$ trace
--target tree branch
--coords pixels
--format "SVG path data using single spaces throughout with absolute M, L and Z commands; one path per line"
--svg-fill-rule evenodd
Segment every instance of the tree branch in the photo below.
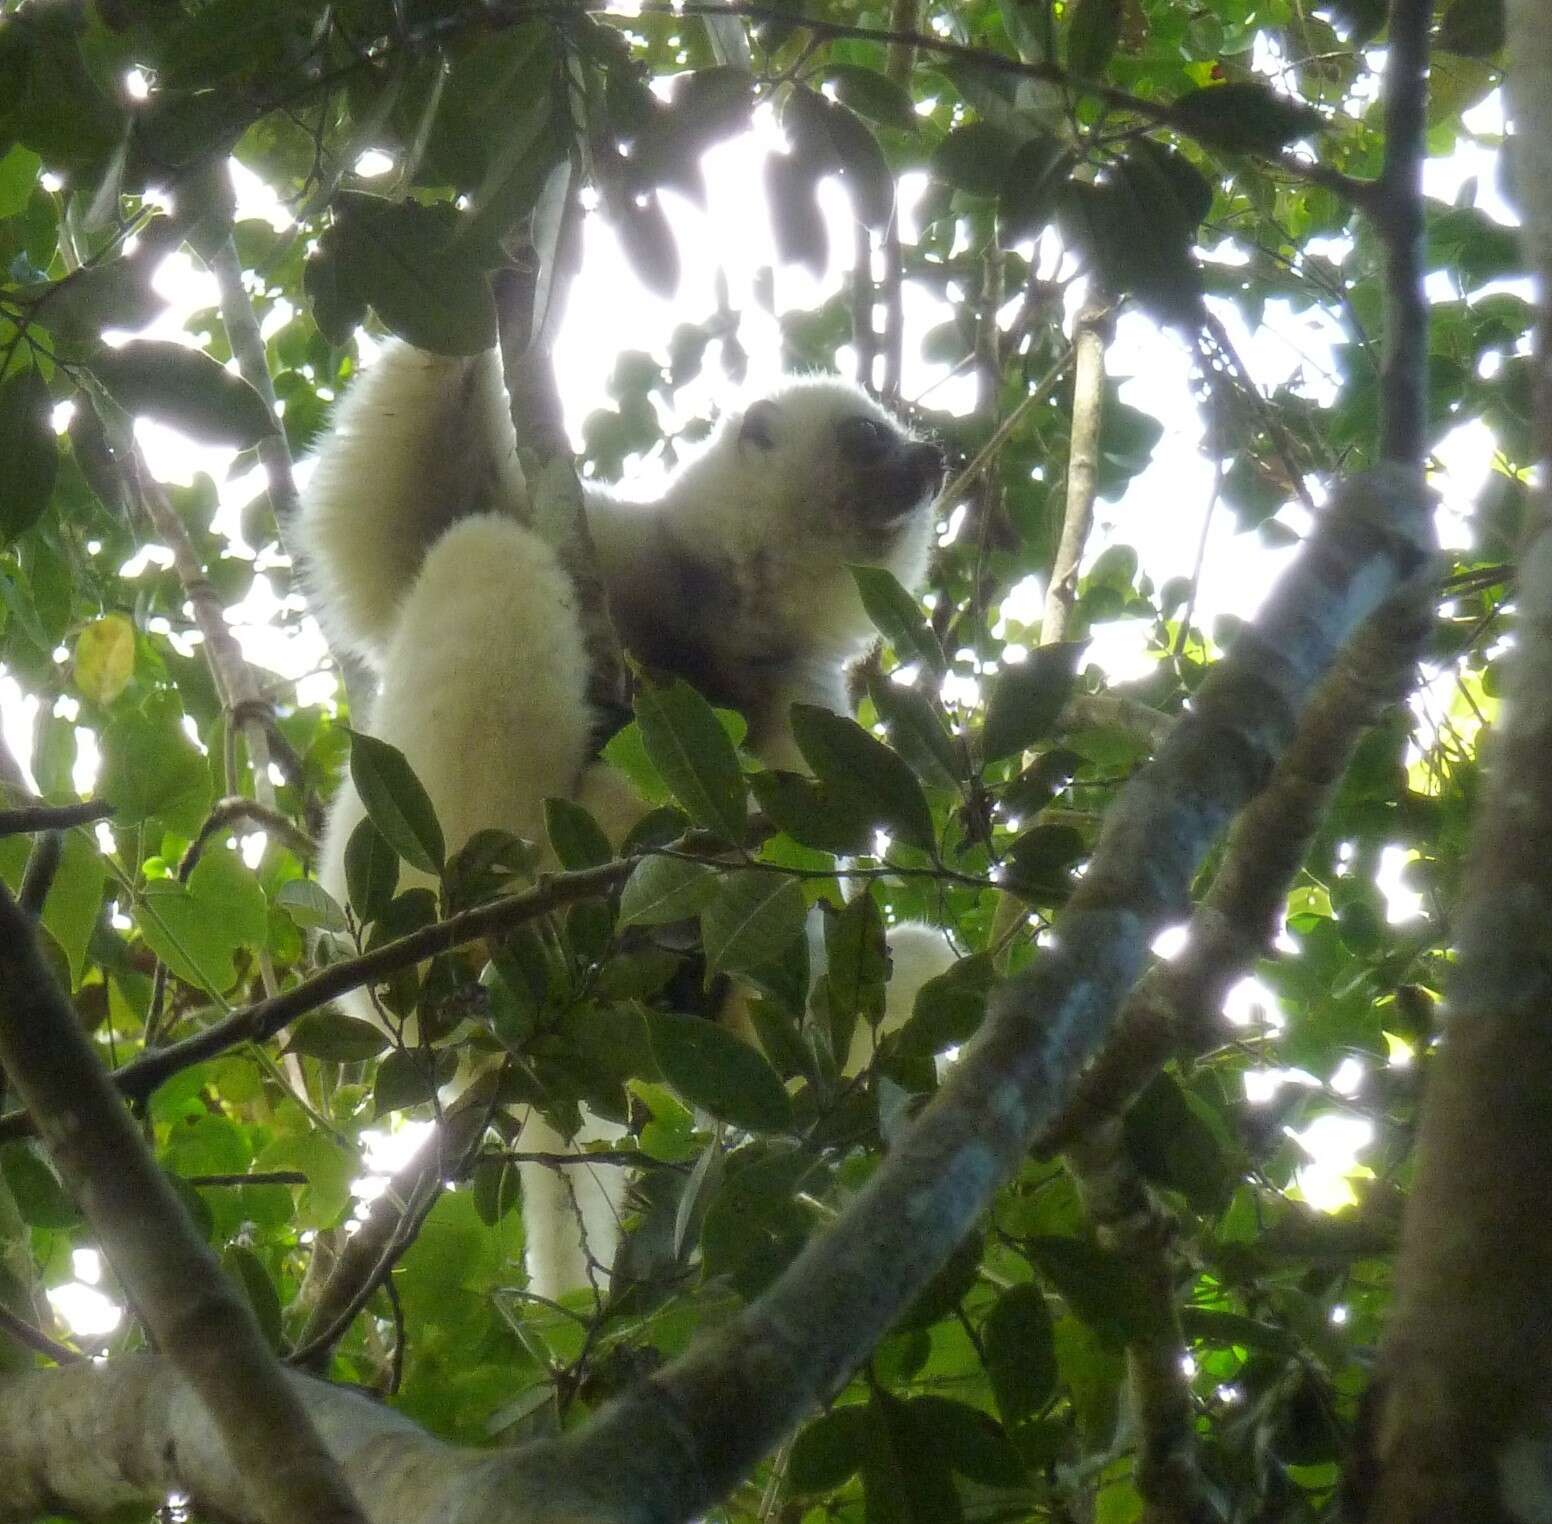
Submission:
M 101 801 L 85 801 L 77 804 L 52 805 L 40 804 L 0 810 L 0 837 L 17 834 L 65 829 L 111 818 L 114 807 Z
M 794 21 L 820 38 L 868 41 L 971 62 L 985 68 L 1053 84 L 1096 98 L 1114 110 L 1128 112 L 1193 139 L 1198 126 L 1168 103 L 1149 100 L 1097 81 L 1076 79 L 1052 63 L 1024 60 L 916 30 L 871 27 L 833 22 L 808 16 L 797 17 L 778 6 L 727 0 L 641 0 L 629 13 L 670 16 L 735 14 L 754 20 Z M 1262 152 L 1246 149 L 1247 155 L 1271 162 L 1298 179 L 1324 187 L 1354 206 L 1369 206 L 1376 193 L 1376 183 L 1347 176 L 1316 161 L 1301 159 L 1290 151 Z M 567 14 L 552 6 L 523 4 L 518 7 L 492 5 L 490 9 L 505 20 L 531 19 L 536 14 Z M 612 0 L 586 0 L 582 8 L 593 13 L 612 13 Z
M 1040 644 L 1045 645 L 1063 642 L 1076 599 L 1077 574 L 1093 520 L 1093 507 L 1097 493 L 1098 452 L 1103 419 L 1105 356 L 1114 301 L 1093 279 L 1075 322 L 1073 344 L 1075 362 L 1065 509 L 1059 542 L 1054 554 L 1041 625 Z
M 186 882 L 212 839 L 242 821 L 279 838 L 302 862 L 311 862 L 317 855 L 317 843 L 279 811 L 263 806 L 256 801 L 242 796 L 232 796 L 216 802 L 179 862 L 177 875 L 180 882 Z
M 1422 170 L 1425 153 L 1429 32 L 1432 14 L 1431 0 L 1392 0 L 1384 81 L 1385 154 L 1378 195 L 1370 209 L 1386 253 L 1385 306 L 1385 348 L 1381 379 L 1380 453 L 1383 458 L 1414 465 L 1422 460 L 1426 448 L 1429 315 L 1424 287 Z
M 366 986 L 435 955 L 499 933 L 577 901 L 606 895 L 626 879 L 639 859 L 634 857 L 545 879 L 535 888 L 481 905 L 387 943 L 360 956 L 335 963 L 288 989 L 234 1012 L 195 1035 L 144 1054 L 113 1072 L 122 1097 L 131 1102 L 143 1101 L 172 1076 L 246 1042 L 261 1042 L 273 1037 L 298 1017 L 349 991 Z M 0 1119 L 0 1142 L 32 1134 L 36 1127 L 29 1115 L 14 1112 Z
M 85 1358 L 79 1352 L 59 1343 L 0 1304 L 0 1335 L 7 1337 L 17 1344 L 61 1366 L 79 1362 Z
M 211 1249 L 193 1226 L 110 1083 L 77 1017 L 40 958 L 28 919 L 0 888 L 0 1062 L 34 1118 L 51 1155 L 158 1345 L 199 1395 L 253 1498 L 255 1513 L 272 1524 L 302 1520 L 364 1524 L 364 1517 L 275 1360 L 245 1296 L 225 1277 Z
M 1432 1060 L 1397 1270 L 1398 1300 L 1347 1477 L 1347 1516 L 1379 1524 L 1418 1524 L 1445 1517 L 1507 1522 L 1541 1505 L 1552 1460 L 1546 1417 L 1552 1393 L 1552 1240 L 1545 1230 L 1552 1191 L 1552 1110 L 1547 1103 L 1547 1074 L 1552 1071 L 1552 775 L 1546 764 L 1552 731 L 1552 507 L 1544 474 L 1552 429 L 1552 349 L 1546 304 L 1552 278 L 1552 187 L 1544 177 L 1552 163 L 1552 37 L 1544 7 L 1526 0 L 1509 0 L 1510 93 L 1525 244 L 1542 303 L 1535 361 L 1536 434 L 1542 480 L 1530 497 L 1516 593 L 1519 620 L 1481 813 L 1477 816 L 1461 911 L 1455 922 L 1456 961 L 1449 981 L 1445 1040 Z M 1404 28 L 1426 26 L 1427 7 L 1395 0 L 1389 48 L 1402 59 L 1416 59 L 1419 43 Z
M 1259 616 L 1207 679 L 1156 759 L 1132 779 L 1112 809 L 1086 872 L 1033 966 L 995 992 L 988 1022 L 920 1118 L 903 1136 L 834 1229 L 814 1240 L 760 1299 L 673 1365 L 649 1378 L 562 1446 L 581 1469 L 631 1476 L 643 1512 L 661 1518 L 687 1518 L 717 1501 L 817 1403 L 834 1394 L 877 1339 L 948 1257 L 1035 1137 L 1050 1125 L 1072 1076 L 1097 1048 L 1155 933 L 1181 913 L 1197 863 L 1230 815 L 1257 789 L 1292 732 L 1301 705 L 1350 632 L 1428 557 L 1425 500 L 1412 473 L 1378 471 L 1346 484 Z
M 1227 992 L 1267 950 L 1282 922 L 1290 888 L 1342 776 L 1364 733 L 1414 686 L 1416 667 L 1435 623 L 1433 581 L 1424 574 L 1377 613 L 1345 649 L 1304 710 L 1293 739 L 1265 785 L 1235 823 L 1213 882 L 1188 923 L 1185 943 L 1177 957 L 1154 964 L 1127 999 L 1112 1034 L 1059 1115 L 1036 1142 L 1040 1153 L 1056 1154 L 1121 1114 L 1173 1055 L 1204 1053 L 1229 1035 L 1220 1015 Z

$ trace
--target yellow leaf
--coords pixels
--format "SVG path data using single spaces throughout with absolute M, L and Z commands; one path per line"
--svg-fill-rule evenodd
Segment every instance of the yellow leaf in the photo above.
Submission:
M 75 682 L 82 693 L 100 705 L 110 705 L 124 689 L 132 676 L 134 664 L 134 629 L 129 617 L 116 613 L 105 616 L 84 629 L 78 638 L 75 653 Z

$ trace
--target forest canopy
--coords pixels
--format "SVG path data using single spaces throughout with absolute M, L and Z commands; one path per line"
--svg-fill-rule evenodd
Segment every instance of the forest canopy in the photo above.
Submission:
M 1552 1517 L 1549 974 L 1552 604 L 1537 467 L 1551 419 L 1535 286 L 1552 248 L 1552 41 L 1533 1 L 1055 0 L 682 0 L 0 0 L 0 1518 L 900 1521 L 1510 1520 Z M 443 357 L 499 350 L 538 520 L 579 513 L 579 481 L 657 480 L 777 370 L 840 372 L 943 446 L 947 465 L 925 598 L 875 568 L 855 573 L 879 642 L 850 673 L 851 714 L 795 717 L 805 772 L 760 766 L 739 716 L 618 660 L 602 605 L 591 606 L 595 680 L 624 696 L 606 756 L 652 808 L 616 841 L 574 800 L 552 801 L 542 843 L 498 832 L 450 843 L 405 757 L 367 732 L 372 675 L 319 636 L 295 539 L 299 491 L 336 406 L 391 336 Z M 613 1279 L 552 1301 L 526 1285 L 518 1123 L 533 1107 L 570 1135 L 586 1113 L 622 1129 L 587 1162 L 632 1178 Z M 885 1031 L 889 926 L 940 927 L 957 960 Z M 367 803 L 341 902 L 315 878 L 326 804 L 348 775 Z M 758 1048 L 716 1024 L 704 990 L 728 983 L 749 1000 Z M 603 290 L 664 320 L 617 334 L 587 300 Z M 733 216 L 716 165 L 732 143 L 744 181 Z M 383 1019 L 371 1025 L 331 1003 L 367 986 Z

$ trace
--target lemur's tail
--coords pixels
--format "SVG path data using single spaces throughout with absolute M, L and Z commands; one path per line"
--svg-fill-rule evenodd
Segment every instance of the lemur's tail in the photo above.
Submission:
M 525 512 L 525 489 L 496 353 L 470 358 L 438 357 L 393 340 L 343 397 L 303 497 L 298 539 L 312 604 L 336 647 L 380 665 L 400 605 L 430 545 L 453 522 L 476 511 Z

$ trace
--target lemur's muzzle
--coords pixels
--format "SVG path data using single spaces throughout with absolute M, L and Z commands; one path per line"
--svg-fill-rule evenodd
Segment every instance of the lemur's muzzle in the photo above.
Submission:
M 888 525 L 917 511 L 936 494 L 944 481 L 945 457 L 938 445 L 927 442 L 910 442 L 902 445 L 869 472 L 864 487 L 864 511 L 875 524 Z

